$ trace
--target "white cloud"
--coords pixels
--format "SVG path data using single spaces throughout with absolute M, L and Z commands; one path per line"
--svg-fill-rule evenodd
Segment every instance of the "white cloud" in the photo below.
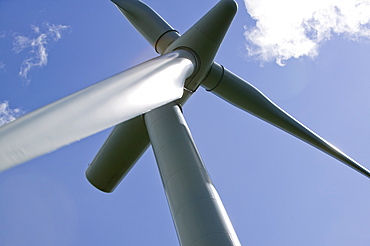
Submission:
M 4 125 L 10 122 L 15 120 L 17 117 L 21 116 L 24 112 L 20 109 L 19 108 L 13 109 L 9 108 L 9 102 L 7 101 L 3 101 L 1 102 L 0 103 L 0 126 Z
M 14 37 L 13 46 L 13 51 L 16 53 L 18 53 L 31 46 L 32 42 L 28 37 L 21 36 L 19 35 Z
M 48 51 L 47 47 L 51 41 L 55 42 L 59 40 L 62 36 L 62 32 L 68 30 L 69 26 L 44 23 L 42 27 L 31 25 L 31 28 L 33 32 L 31 36 L 26 37 L 21 35 L 15 35 L 13 43 L 13 51 L 17 54 L 25 50 L 28 51 L 26 59 L 22 62 L 19 74 L 28 84 L 30 81 L 28 75 L 30 71 L 33 67 L 42 67 L 47 65 Z
M 247 9 L 252 18 L 256 20 L 256 27 L 246 29 L 245 36 L 248 42 L 247 48 L 250 55 L 256 56 L 263 61 L 270 61 L 274 60 L 280 65 L 284 65 L 284 62 L 292 57 L 297 58 L 303 56 L 314 57 L 318 55 L 319 45 L 323 42 L 330 39 L 334 33 L 343 35 L 353 40 L 358 40 L 362 38 L 370 39 L 370 0 L 278 0 L 244 0 Z
M 31 29 L 36 33 L 40 33 L 40 28 L 36 26 L 32 25 L 31 24 Z

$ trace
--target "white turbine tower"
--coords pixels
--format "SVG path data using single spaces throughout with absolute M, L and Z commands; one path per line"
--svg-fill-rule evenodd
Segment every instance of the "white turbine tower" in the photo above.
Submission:
M 155 12 L 141 1 L 135 0 L 113 0 L 118 8 L 138 31 L 151 43 L 160 56 L 111 77 L 33 112 L 7 125 L 0 128 L 0 170 L 7 169 L 96 133 L 112 126 L 116 126 L 91 164 L 86 172 L 87 179 L 97 188 L 105 192 L 112 192 L 148 147 L 152 145 L 158 165 L 180 244 L 196 246 L 205 245 L 240 245 L 239 241 L 215 188 L 206 170 L 195 145 L 181 110 L 182 106 L 190 97 L 201 86 L 234 105 L 268 122 L 314 146 L 368 177 L 370 177 L 369 171 L 292 117 L 277 106 L 257 89 L 213 60 L 237 10 L 237 4 L 231 0 L 222 0 L 193 26 L 181 36 Z

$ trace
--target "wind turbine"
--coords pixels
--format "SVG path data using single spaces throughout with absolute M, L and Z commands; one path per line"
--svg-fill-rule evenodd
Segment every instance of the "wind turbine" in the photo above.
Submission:
M 236 4 L 232 1 L 222 1 L 182 36 L 174 30 L 146 5 L 138 1 L 114 1 L 119 9 L 156 49 L 161 56 L 113 77 L 34 112 L 0 129 L 0 145 L 1 167 L 5 169 L 35 157 L 119 123 L 100 151 L 87 171 L 87 177 L 93 185 L 106 192 L 112 191 L 146 149 L 150 141 L 155 152 L 181 244 L 206 245 L 202 240 L 207 241 L 209 245 L 237 245 L 238 241 L 216 192 L 204 169 L 181 113 L 180 108 L 195 91 L 200 84 L 214 93 L 235 105 L 277 126 L 322 150 L 369 177 L 368 171 L 281 110 L 254 87 L 213 61 L 217 49 L 236 11 Z M 200 216 L 212 212 L 216 215 L 205 216 L 216 221 L 199 220 Z M 193 208 L 190 202 L 204 199 L 205 203 L 199 202 Z M 203 226 L 198 223 L 208 223 Z M 75 120 L 77 116 L 82 118 Z

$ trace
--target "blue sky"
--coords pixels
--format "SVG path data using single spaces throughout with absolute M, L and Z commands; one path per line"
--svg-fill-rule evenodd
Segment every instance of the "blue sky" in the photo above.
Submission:
M 370 239 L 369 180 L 339 162 L 289 135 L 234 107 L 200 88 L 184 107 L 184 113 L 203 159 L 243 245 L 302 245 L 349 245 L 366 246 Z M 300 12 L 299 5 L 286 10 L 287 1 L 272 5 L 267 1 L 247 0 L 249 15 L 243 1 L 238 1 L 239 11 L 216 57 L 216 61 L 253 84 L 285 110 L 359 162 L 369 168 L 370 76 L 369 20 L 369 1 L 364 1 L 359 5 L 365 12 L 345 6 L 325 7 L 331 1 L 310 1 L 313 12 Z M 92 187 L 84 177 L 84 172 L 109 133 L 107 130 L 0 174 L 0 245 L 178 245 L 177 239 L 153 154 L 150 148 L 112 194 L 105 194 Z M 39 1 L 17 1 L 3 0 L 0 4 L 0 108 L 1 120 L 6 121 L 23 112 L 29 112 L 155 56 L 153 49 L 130 25 L 110 1 Z M 217 2 L 215 1 L 159 1 L 146 1 L 176 29 L 183 33 Z M 332 9 L 346 17 L 344 10 L 354 10 L 347 16 L 359 16 L 362 30 L 354 31 L 356 20 L 337 17 L 326 18 L 334 14 L 327 9 Z M 295 29 L 297 16 L 304 16 L 306 29 Z M 286 19 L 277 21 L 272 13 Z M 296 40 L 304 40 L 313 50 Z M 342 25 L 331 26 L 333 21 Z

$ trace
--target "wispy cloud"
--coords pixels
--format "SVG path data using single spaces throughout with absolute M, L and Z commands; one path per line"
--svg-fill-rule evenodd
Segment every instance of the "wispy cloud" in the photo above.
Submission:
M 7 101 L 3 101 L 1 102 L 0 103 L 0 126 L 4 125 L 14 120 L 24 114 L 23 110 L 19 109 L 20 108 L 11 109 L 9 106 L 9 102 Z
M 370 39 L 370 0 L 312 0 L 308 1 L 290 0 L 244 0 L 247 9 L 252 18 L 256 20 L 256 26 L 252 28 L 246 28 L 245 36 L 248 42 L 247 48 L 249 55 L 256 56 L 263 61 L 270 61 L 274 60 L 280 65 L 284 65 L 284 62 L 292 57 L 297 58 L 303 56 L 314 57 L 318 55 L 319 51 L 319 45 L 323 42 L 330 39 L 333 34 L 340 34 L 354 40 L 358 40 L 362 38 Z
M 47 65 L 48 57 L 48 45 L 52 42 L 56 42 L 62 37 L 62 33 L 70 28 L 69 26 L 61 25 L 56 25 L 48 23 L 44 23 L 41 27 L 31 25 L 32 32 L 32 36 L 24 36 L 18 34 L 14 36 L 13 47 L 13 51 L 17 54 L 24 51 L 27 51 L 27 56 L 22 62 L 19 74 L 28 84 L 30 80 L 28 75 L 31 69 L 35 67 L 42 67 Z

